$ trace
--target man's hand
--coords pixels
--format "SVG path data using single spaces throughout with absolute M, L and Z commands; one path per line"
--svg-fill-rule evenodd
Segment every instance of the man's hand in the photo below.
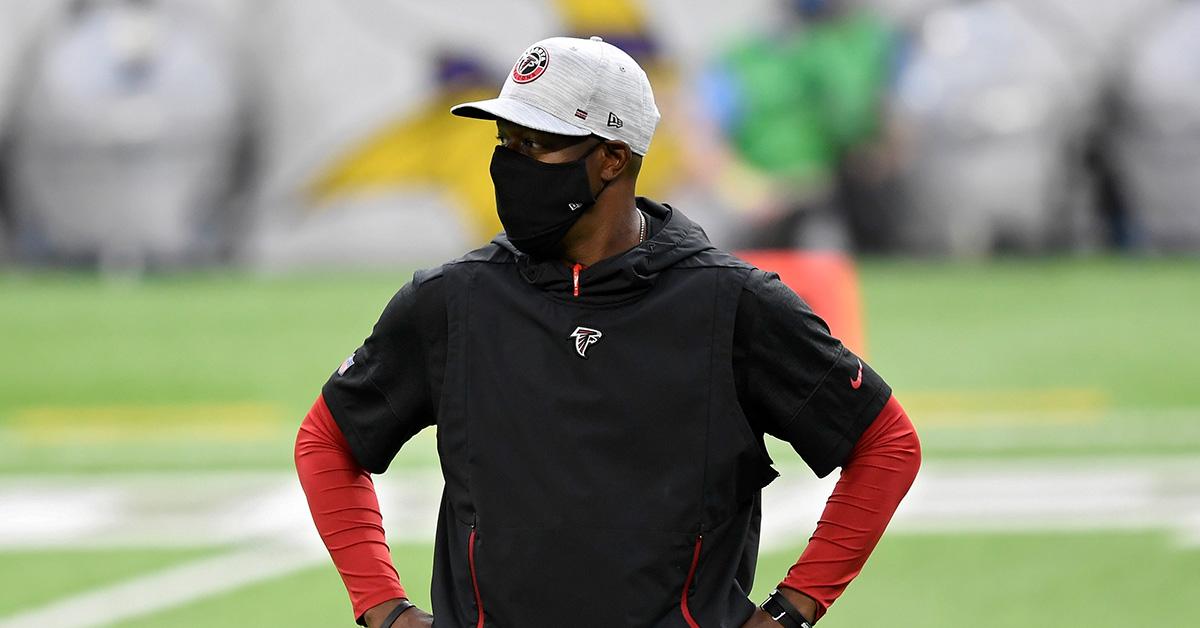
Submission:
M 392 628 L 414 628 L 431 627 L 433 623 L 433 616 L 417 607 L 413 607 L 401 614 L 393 624 Z M 363 617 L 368 628 L 379 628 L 390 612 L 402 601 L 398 598 L 380 604 L 366 611 Z

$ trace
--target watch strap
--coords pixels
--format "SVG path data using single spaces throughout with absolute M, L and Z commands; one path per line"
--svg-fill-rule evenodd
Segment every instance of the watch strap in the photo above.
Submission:
M 776 588 L 759 607 L 766 612 L 778 623 L 787 628 L 813 628 L 812 623 Z
M 392 628 L 394 624 L 402 614 L 415 606 L 413 603 L 406 599 L 405 599 L 389 613 L 380 625 L 380 628 Z

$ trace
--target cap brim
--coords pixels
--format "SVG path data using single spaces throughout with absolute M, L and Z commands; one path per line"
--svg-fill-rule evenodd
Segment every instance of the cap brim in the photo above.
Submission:
M 492 120 L 502 119 L 531 129 L 560 135 L 575 136 L 585 136 L 593 134 L 591 130 L 565 122 L 537 107 L 521 101 L 510 98 L 496 98 L 487 100 L 459 104 L 451 108 L 451 113 L 458 116 L 477 119 Z

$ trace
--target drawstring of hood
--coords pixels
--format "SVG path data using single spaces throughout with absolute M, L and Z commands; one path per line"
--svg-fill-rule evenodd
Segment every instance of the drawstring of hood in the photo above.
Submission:
M 580 272 L 587 267 L 582 264 L 577 262 L 573 266 L 573 296 L 576 298 L 580 296 Z
M 580 280 L 580 274 L 582 270 L 586 270 L 588 266 L 578 262 L 572 266 L 573 290 L 573 297 L 577 298 L 581 295 Z M 640 245 L 646 240 L 647 234 L 647 219 L 645 213 L 637 209 L 639 220 L 638 245 Z

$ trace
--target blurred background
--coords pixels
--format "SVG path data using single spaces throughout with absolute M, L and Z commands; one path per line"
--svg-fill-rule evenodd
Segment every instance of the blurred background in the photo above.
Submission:
M 1002 626 L 1191 626 L 1200 607 L 1200 411 L 1200 0 L 454 0 L 0 0 L 0 354 L 0 627 L 353 625 L 347 598 L 313 528 L 290 465 L 295 428 L 327 377 L 366 336 L 382 308 L 412 273 L 477 247 L 499 230 L 488 171 L 495 126 L 448 115 L 454 103 L 493 96 L 524 47 L 548 35 L 598 35 L 630 52 L 648 70 L 663 117 L 642 171 L 640 193 L 671 204 L 705 226 L 714 242 L 778 273 L 887 378 L 919 428 L 926 451 L 924 471 L 871 562 L 821 625 Z M 414 601 L 427 605 L 434 519 L 441 483 L 431 429 L 408 445 L 378 483 L 396 563 Z M 767 489 L 757 600 L 769 592 L 804 546 L 832 484 L 813 479 L 795 455 L 772 444 L 783 477 Z

